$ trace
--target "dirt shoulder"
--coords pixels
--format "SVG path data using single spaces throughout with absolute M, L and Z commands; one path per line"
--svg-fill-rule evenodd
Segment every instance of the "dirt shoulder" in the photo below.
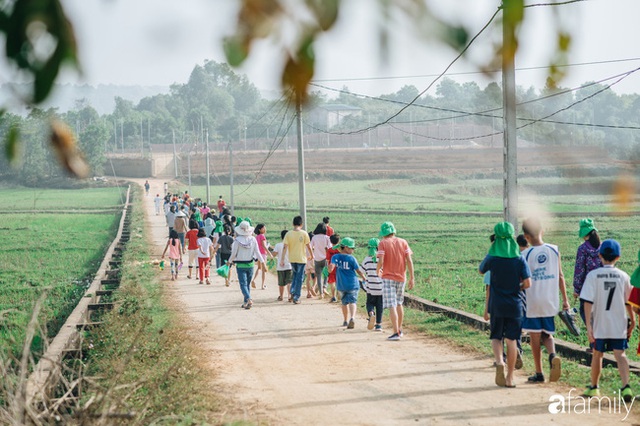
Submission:
M 615 406 L 615 414 L 603 407 L 600 414 L 596 403 L 592 404 L 591 413 L 583 413 L 578 395 L 581 389 L 572 391 L 571 412 L 552 414 L 549 409 L 551 395 L 569 396 L 570 388 L 552 384 L 528 386 L 524 373 L 517 374 L 515 390 L 495 387 L 492 360 L 488 356 L 463 353 L 442 343 L 408 331 L 401 342 L 387 342 L 388 330 L 378 333 L 367 330 L 365 318 L 359 318 L 354 330 L 344 330 L 339 307 L 324 300 L 306 299 L 299 305 L 277 301 L 277 284 L 274 276 L 269 276 L 267 290 L 252 289 L 254 305 L 251 310 L 241 309 L 242 297 L 236 281 L 228 288 L 220 277 L 214 277 L 210 286 L 198 284 L 197 280 L 186 279 L 186 264 L 176 282 L 169 281 L 169 272 L 165 269 L 162 283 L 176 303 L 198 342 L 209 354 L 215 384 L 243 410 L 245 420 L 258 423 L 319 425 L 332 424 L 368 425 L 413 424 L 547 424 L 551 422 L 562 424 L 598 425 L 608 421 L 620 421 L 627 415 L 624 407 Z M 153 199 L 151 195 L 144 198 L 154 251 L 160 255 L 166 241 L 165 217 L 154 215 Z M 162 190 L 162 181 L 151 181 L 151 194 Z M 632 424 L 630 415 L 625 423 Z

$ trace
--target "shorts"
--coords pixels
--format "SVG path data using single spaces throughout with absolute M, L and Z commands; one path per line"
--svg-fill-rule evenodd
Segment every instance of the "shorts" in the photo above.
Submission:
M 278 279 L 278 285 L 282 287 L 283 287 L 292 283 L 292 276 L 293 278 L 292 270 L 285 270 L 281 271 L 277 271 Z
M 628 339 L 595 339 L 594 349 L 600 352 L 605 352 L 615 350 L 626 350 L 628 347 Z
M 191 269 L 192 268 L 197 265 L 198 249 L 194 250 L 188 250 L 188 265 Z
M 504 338 L 511 340 L 518 340 L 520 337 L 522 329 L 522 318 L 514 318 L 498 317 L 490 316 L 490 339 L 502 340 Z
M 382 293 L 383 299 L 383 307 L 384 309 L 397 306 L 399 305 L 403 305 L 404 299 L 404 292 L 405 282 L 399 282 L 391 280 L 386 279 L 382 279 L 383 285 L 383 289 Z
M 529 318 L 525 317 L 522 321 L 522 330 L 526 332 L 540 333 L 543 332 L 552 335 L 555 333 L 555 328 L 554 317 L 552 316 L 550 317 L 545 317 Z
M 359 289 L 353 289 L 355 290 L 343 291 L 339 291 L 340 296 L 342 304 L 343 305 L 353 304 L 357 303 L 357 301 Z
M 220 258 L 221 264 L 223 264 L 227 262 L 229 260 L 231 253 L 220 253 Z

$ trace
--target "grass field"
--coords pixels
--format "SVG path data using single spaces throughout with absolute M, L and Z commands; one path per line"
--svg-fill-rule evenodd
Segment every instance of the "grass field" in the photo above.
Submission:
M 498 179 L 442 177 L 430 177 L 420 176 L 413 179 L 379 180 L 358 180 L 331 182 L 306 182 L 306 199 L 308 209 L 332 207 L 332 209 L 385 210 L 420 212 L 443 212 L 500 213 L 502 209 L 502 181 Z M 603 181 L 592 178 L 576 180 L 552 177 L 548 178 L 524 178 L 519 180 L 520 190 L 519 197 L 523 205 L 535 205 L 539 209 L 550 212 L 595 213 L 607 212 L 611 210 L 612 197 L 608 190 L 614 181 Z M 276 183 L 271 184 L 237 185 L 234 189 L 234 201 L 237 206 L 298 208 L 298 188 L 296 183 Z M 211 201 L 215 202 L 221 193 L 229 204 L 229 186 L 211 186 Z M 206 191 L 204 186 L 192 186 L 191 194 L 203 197 Z M 595 194 L 584 193 L 590 188 L 598 189 Z M 176 190 L 183 191 L 189 188 L 182 186 Z
M 29 320 L 34 302 L 44 290 L 48 293 L 43 307 L 41 320 L 47 327 L 49 337 L 55 335 L 84 292 L 114 235 L 120 216 L 110 211 L 103 214 L 65 213 L 64 209 L 70 204 L 93 209 L 110 209 L 120 204 L 120 191 L 116 188 L 98 189 L 95 194 L 88 190 L 64 191 L 40 190 L 36 210 L 28 214 L 15 214 L 1 213 L 0 239 L 3 243 L 0 249 L 0 317 L 2 323 L 0 330 L 1 352 L 15 354 L 22 345 L 26 325 Z M 13 190 L 0 190 L 13 202 L 4 205 L 5 209 L 12 206 L 17 211 L 25 205 L 19 203 L 19 193 L 28 194 L 30 190 Z M 41 336 L 37 337 L 32 348 L 36 357 L 42 348 Z M 60 213 L 37 213 L 42 209 L 46 210 L 57 209 Z
M 66 209 L 71 210 L 95 210 L 112 208 L 124 202 L 126 194 L 126 188 L 121 189 L 115 188 L 59 189 L 25 188 L 0 188 L 0 198 L 4 201 L 0 207 L 0 212 L 25 211 L 31 211 L 35 214 L 42 210 L 49 210 L 62 211 Z
M 385 221 L 393 221 L 398 231 L 398 235 L 406 239 L 412 248 L 416 274 L 416 287 L 412 292 L 423 298 L 480 315 L 484 309 L 484 288 L 477 268 L 489 249 L 489 237 L 495 224 L 502 220 L 500 196 L 493 196 L 496 182 L 479 180 L 458 188 L 448 182 L 414 185 L 407 181 L 357 181 L 345 183 L 311 183 L 307 185 L 308 208 L 313 211 L 307 213 L 308 229 L 312 230 L 323 216 L 330 216 L 332 226 L 341 236 L 353 236 L 359 249 L 355 254 L 360 261 L 366 254 L 366 244 L 369 238 L 377 236 L 380 224 Z M 582 242 L 577 236 L 579 219 L 584 216 L 594 217 L 602 239 L 613 238 L 619 240 L 623 248 L 622 259 L 617 266 L 631 274 L 637 265 L 640 233 L 635 216 L 604 216 L 600 214 L 614 211 L 610 195 L 580 195 L 522 196 L 522 207 L 527 212 L 542 212 L 544 216 L 545 241 L 559 246 L 571 306 L 579 306 L 572 296 L 575 255 L 578 247 Z M 298 213 L 293 209 L 289 211 L 262 209 L 266 207 L 297 206 L 297 187 L 293 184 L 253 185 L 247 192 L 236 195 L 236 216 L 249 216 L 255 224 L 261 222 L 266 223 L 268 240 L 273 244 L 278 243 L 281 229 L 291 229 L 291 218 Z M 559 338 L 587 346 L 586 336 L 574 337 L 557 321 Z M 636 333 L 629 344 L 634 350 L 627 351 L 631 359 L 640 360 L 634 352 L 639 339 Z M 443 198 L 441 202 L 424 202 L 426 198 L 447 192 L 457 192 Z M 572 217 L 556 217 L 553 212 L 577 213 Z M 216 187 L 211 194 L 225 193 L 229 189 Z M 204 188 L 193 188 L 192 194 L 204 194 Z M 469 212 L 465 215 L 452 215 L 445 212 Z M 558 178 L 552 178 L 547 183 L 562 183 Z M 481 194 L 481 188 L 494 188 Z M 342 209 L 355 209 L 347 213 Z M 377 213 L 387 210 L 388 214 Z

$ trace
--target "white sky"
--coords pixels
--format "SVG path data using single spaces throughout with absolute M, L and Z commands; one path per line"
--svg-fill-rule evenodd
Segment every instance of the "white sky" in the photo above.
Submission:
M 77 33 L 83 77 L 65 74 L 63 81 L 92 84 L 151 85 L 167 85 L 186 82 L 193 67 L 206 59 L 224 62 L 221 44 L 222 37 L 232 32 L 236 20 L 237 0 L 62 0 Z M 337 25 L 332 33 L 324 37 L 316 51 L 318 65 L 315 79 L 332 79 L 439 74 L 456 55 L 454 51 L 420 39 L 404 29 L 407 25 L 395 25 L 392 39 L 390 61 L 383 66 L 379 55 L 377 25 L 379 19 L 375 0 L 343 0 L 345 7 Z M 527 24 L 522 30 L 521 49 L 516 60 L 517 68 L 548 65 L 553 42 L 549 37 L 553 30 L 552 12 L 561 12 L 565 23 L 575 38 L 569 63 L 615 60 L 640 57 L 640 50 L 637 46 L 640 35 L 640 0 L 589 0 L 579 3 L 555 7 L 540 7 L 527 9 Z M 501 0 L 438 0 L 429 2 L 438 14 L 469 24 L 476 32 L 484 25 L 499 5 Z M 279 86 L 277 54 L 265 42 L 255 48 L 258 53 L 241 69 L 260 90 L 277 90 Z M 347 85 L 352 91 L 374 95 L 393 92 L 406 84 L 413 84 L 421 91 L 434 77 L 424 78 L 363 81 L 335 81 L 322 83 L 337 88 Z M 572 67 L 562 86 L 573 87 L 587 81 L 599 80 L 640 66 L 640 60 L 610 64 Z M 490 30 L 481 36 L 468 52 L 475 61 L 486 61 L 489 46 L 501 33 L 496 22 Z M 545 78 L 544 72 L 522 71 L 516 74 L 517 85 L 543 87 Z M 640 93 L 640 71 L 616 86 L 614 90 L 619 93 Z M 449 72 L 476 71 L 473 63 L 463 58 Z M 459 81 L 475 80 L 483 87 L 490 81 L 479 75 L 453 77 Z

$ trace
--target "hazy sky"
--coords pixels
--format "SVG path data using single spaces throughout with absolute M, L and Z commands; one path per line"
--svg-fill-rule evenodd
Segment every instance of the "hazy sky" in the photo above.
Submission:
M 84 75 L 80 78 L 65 74 L 64 82 L 85 82 L 90 84 L 163 85 L 186 82 L 193 67 L 206 59 L 224 61 L 221 45 L 221 38 L 233 31 L 238 3 L 233 0 L 62 0 L 77 33 Z M 458 53 L 427 41 L 406 30 L 407 25 L 395 25 L 389 60 L 382 64 L 378 47 L 377 28 L 380 20 L 375 0 L 343 0 L 345 7 L 333 32 L 324 37 L 317 49 L 318 66 L 316 76 L 320 80 L 332 80 L 387 76 L 409 76 L 439 74 Z M 553 13 L 558 11 L 575 39 L 569 63 L 607 61 L 640 57 L 640 50 L 637 46 L 640 35 L 640 0 L 589 0 L 579 3 L 553 7 L 527 8 L 527 23 L 522 30 L 522 43 L 516 62 L 517 67 L 547 66 L 553 45 Z M 472 32 L 479 31 L 500 4 L 500 0 L 438 0 L 429 2 L 439 15 L 470 25 Z M 252 58 L 242 70 L 262 90 L 276 90 L 279 86 L 277 53 L 265 42 L 255 48 L 259 54 Z M 631 61 L 568 68 L 569 75 L 561 86 L 572 87 L 584 82 L 598 80 L 640 67 L 640 59 Z M 373 94 L 393 92 L 405 84 L 414 84 L 421 91 L 434 77 L 365 81 L 331 81 L 322 84 L 337 88 L 347 85 L 352 91 Z M 500 29 L 497 21 L 469 50 L 468 55 L 474 61 L 460 60 L 449 72 L 476 71 L 473 61 L 481 62 L 486 60 L 492 42 L 500 37 Z M 518 71 L 516 84 L 544 86 L 544 71 Z M 640 92 L 640 71 L 628 77 L 614 88 L 617 93 Z M 489 80 L 480 75 L 451 76 L 459 81 L 475 80 L 483 87 Z

